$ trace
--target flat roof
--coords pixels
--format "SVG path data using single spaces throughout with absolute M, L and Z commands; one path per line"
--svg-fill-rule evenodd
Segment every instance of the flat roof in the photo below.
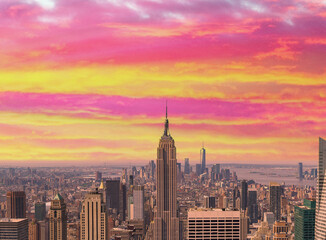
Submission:
M 28 219 L 26 218 L 0 218 L 0 222 L 20 222 Z
M 194 209 L 189 209 L 188 214 L 188 218 L 215 218 L 219 217 L 224 218 L 228 218 L 228 217 L 232 218 L 237 217 L 235 218 L 240 218 L 240 211 L 228 210 L 224 210 L 216 208 L 192 208 Z

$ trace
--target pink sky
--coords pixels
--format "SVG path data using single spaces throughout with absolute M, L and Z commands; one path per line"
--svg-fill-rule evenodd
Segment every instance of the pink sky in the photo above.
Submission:
M 155 159 L 157 144 L 163 130 L 165 100 L 168 99 L 171 133 L 176 142 L 178 160 L 182 162 L 185 157 L 189 157 L 192 164 L 199 162 L 199 151 L 203 140 L 207 149 L 207 163 L 264 163 L 297 164 L 300 160 L 306 164 L 316 164 L 318 156 L 318 136 L 326 137 L 326 2 L 314 0 L 222 0 L 218 1 L 202 0 L 142 0 L 138 1 L 96 0 L 1 0 L 0 5 L 0 162 L 4 164 L 32 164 L 52 165 L 56 163 L 83 164 L 106 163 L 140 164 Z

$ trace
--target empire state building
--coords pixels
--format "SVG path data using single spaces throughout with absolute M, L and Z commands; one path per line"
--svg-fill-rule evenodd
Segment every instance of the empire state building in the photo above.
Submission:
M 179 240 L 179 219 L 177 215 L 177 202 L 176 198 L 177 176 L 177 171 L 176 148 L 172 137 L 169 132 L 169 122 L 167 116 L 167 108 L 166 110 L 166 115 L 165 126 L 163 135 L 160 140 L 159 145 L 157 149 L 157 208 L 155 213 L 154 222 L 154 240 Z

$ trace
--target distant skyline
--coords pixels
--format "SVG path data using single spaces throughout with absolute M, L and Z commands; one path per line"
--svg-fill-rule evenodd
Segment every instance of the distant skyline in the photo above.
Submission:
M 315 0 L 223 0 L 219 1 L 199 0 L 142 0 L 138 1 L 96 0 L 1 0 L 0 8 L 0 166 L 16 164 L 26 166 L 30 163 L 39 162 L 41 166 L 58 164 L 69 165 L 94 165 L 98 162 L 107 162 L 113 165 L 139 165 L 156 159 L 156 150 L 164 123 L 165 111 L 165 100 L 169 102 L 170 131 L 176 141 L 178 162 L 184 162 L 184 158 L 189 158 L 192 165 L 199 162 L 201 145 L 204 140 L 207 151 L 206 165 L 215 163 L 272 164 L 297 164 L 316 165 L 318 161 L 318 137 L 326 137 L 326 2 Z

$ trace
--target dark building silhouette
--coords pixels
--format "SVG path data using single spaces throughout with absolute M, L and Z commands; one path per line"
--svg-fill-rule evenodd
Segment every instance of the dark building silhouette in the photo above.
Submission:
M 198 176 L 201 175 L 202 171 L 201 168 L 201 164 L 196 164 L 196 173 Z
M 241 199 L 240 204 L 241 210 L 246 210 L 247 206 L 248 190 L 248 184 L 246 180 L 242 180 L 241 183 Z
M 119 212 L 121 215 L 123 221 L 127 220 L 126 219 L 127 203 L 127 189 L 125 184 L 121 183 L 120 186 L 120 195 L 119 200 L 120 204 L 119 208 L 120 206 Z
M 276 220 L 280 220 L 281 212 L 281 203 L 282 187 L 277 183 L 271 182 L 270 185 L 270 211 L 273 212 Z
M 206 169 L 206 150 L 203 146 L 202 149 L 200 151 L 200 157 L 201 169 L 201 173 L 204 173 Z
M 46 204 L 43 202 L 39 202 L 35 203 L 35 219 L 38 221 L 43 221 L 46 217 Z
M 190 173 L 190 169 L 189 158 L 185 158 L 184 172 L 185 174 L 189 174 Z
M 107 180 L 106 183 L 106 204 L 107 210 L 112 209 L 116 209 L 117 212 L 119 212 L 120 208 L 119 197 L 120 199 L 120 180 Z
M 8 192 L 7 195 L 7 217 L 10 218 L 26 218 L 26 196 L 24 191 L 18 191 L 14 192 Z
M 301 181 L 303 178 L 303 164 L 300 162 L 298 165 L 298 177 Z
M 258 220 L 258 212 L 257 195 L 257 190 L 255 189 L 249 189 L 248 194 L 248 216 L 251 223 L 256 223 Z

